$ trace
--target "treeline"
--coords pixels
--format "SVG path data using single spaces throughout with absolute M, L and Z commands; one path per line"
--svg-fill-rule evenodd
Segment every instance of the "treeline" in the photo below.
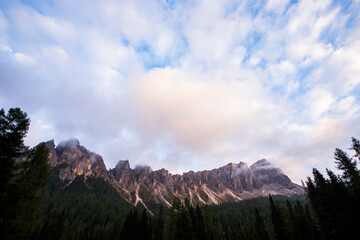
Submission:
M 121 199 L 111 185 L 99 178 L 86 178 L 78 177 L 67 187 L 55 174 L 48 186 L 44 189 L 45 195 L 41 203 L 41 208 L 37 215 L 37 221 L 42 222 L 33 233 L 30 239 L 132 239 L 163 240 L 190 239 L 195 240 L 210 239 L 278 239 L 276 234 L 272 217 L 273 211 L 280 215 L 277 222 L 282 222 L 286 236 L 302 236 L 307 233 L 304 229 L 308 230 L 314 225 L 311 221 L 308 208 L 305 204 L 304 196 L 297 196 L 290 198 L 279 196 L 270 197 L 276 199 L 272 202 L 265 197 L 242 201 L 237 203 L 229 203 L 216 206 L 192 207 L 187 199 L 183 204 L 178 199 L 169 210 L 160 206 L 154 215 L 142 207 L 134 207 Z M 308 238 L 292 238 L 295 239 L 317 239 L 313 234 Z
M 313 169 L 313 180 L 309 177 L 306 183 L 306 195 L 311 207 L 312 213 L 316 227 L 319 229 L 322 239 L 360 239 L 360 231 L 359 227 L 360 221 L 360 172 L 357 168 L 357 164 L 360 159 L 360 141 L 352 137 L 352 147 L 350 148 L 354 153 L 354 157 L 349 157 L 348 154 L 340 149 L 336 149 L 335 154 L 335 161 L 337 168 L 341 171 L 342 175 L 337 175 L 329 169 L 326 170 L 328 176 L 325 178 L 317 169 Z

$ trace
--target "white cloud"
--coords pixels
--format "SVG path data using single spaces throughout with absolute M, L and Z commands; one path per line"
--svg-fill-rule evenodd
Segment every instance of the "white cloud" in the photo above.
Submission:
M 354 119 L 359 118 L 360 114 L 360 104 L 357 103 L 356 98 L 355 96 L 350 96 L 339 99 L 338 101 L 337 101 L 333 108 L 336 113 L 341 116 L 342 116 L 343 119 Z
M 189 148 L 194 148 L 206 146 L 227 136 L 234 134 L 239 131 L 247 132 L 247 127 L 255 123 L 260 119 L 260 115 L 264 115 L 270 104 L 268 100 L 264 98 L 261 85 L 256 80 L 248 81 L 232 81 L 224 82 L 213 79 L 207 79 L 204 81 L 201 76 L 188 74 L 178 69 L 155 69 L 142 79 L 137 82 L 134 87 L 134 95 L 130 100 L 139 115 L 136 119 L 146 119 L 146 124 L 142 123 L 145 130 L 152 135 L 156 136 L 170 132 L 179 143 Z
M 0 43 L 0 51 L 11 53 L 12 51 L 12 50 L 8 45 Z
M 34 58 L 30 56 L 23 53 L 14 53 L 14 57 L 16 61 L 24 65 L 30 66 L 35 64 L 36 62 Z
M 340 120 L 339 120 L 332 118 L 326 117 L 321 119 L 317 122 L 317 123 L 313 133 L 313 141 L 319 142 L 320 143 L 328 141 L 328 139 L 337 139 L 342 137 L 342 132 L 344 132 L 345 124 Z
M 331 92 L 324 90 L 326 89 L 320 88 L 315 88 L 311 90 L 304 96 L 304 102 L 307 104 L 309 117 L 310 117 L 315 121 L 325 114 L 330 110 L 332 105 L 335 101 L 335 100 Z
M 27 144 L 33 147 L 34 146 L 43 141 L 50 140 L 52 139 L 44 139 L 44 136 L 48 136 L 52 135 L 54 137 L 58 135 L 57 130 L 54 126 L 50 124 L 43 120 L 45 116 L 34 115 L 30 115 L 31 122 L 29 131 L 26 138 L 26 144 Z

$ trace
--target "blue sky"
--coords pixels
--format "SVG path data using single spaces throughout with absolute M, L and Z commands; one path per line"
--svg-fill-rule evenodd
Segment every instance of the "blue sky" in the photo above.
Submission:
M 219 167 L 228 163 L 244 161 L 250 164 L 264 157 L 285 171 L 294 181 L 299 182 L 311 174 L 311 167 L 334 169 L 332 154 L 336 147 L 349 148 L 351 137 L 360 137 L 359 117 L 360 113 L 360 1 L 339 1 L 317 0 L 289 1 L 285 0 L 253 1 L 210 0 L 198 1 L 138 1 L 92 0 L 12 1 L 0 0 L 0 105 L 6 109 L 17 106 L 27 112 L 32 120 L 26 143 L 32 146 L 41 141 L 55 139 L 56 143 L 69 138 L 78 138 L 81 144 L 102 155 L 108 168 L 114 167 L 119 159 L 129 159 L 133 167 L 138 164 L 149 165 L 154 169 L 165 167 L 175 173 Z

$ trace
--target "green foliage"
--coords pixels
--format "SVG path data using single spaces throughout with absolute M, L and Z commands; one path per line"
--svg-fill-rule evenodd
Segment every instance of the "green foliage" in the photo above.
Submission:
M 23 142 L 23 138 L 25 137 L 29 127 L 30 121 L 28 117 L 27 119 L 27 114 L 22 112 L 19 108 L 10 109 L 6 116 L 4 109 L 0 109 L 0 189 L 2 205 L 6 202 L 7 194 L 12 185 L 15 181 L 14 179 L 16 174 L 19 169 L 19 165 L 17 162 L 23 155 L 23 151 L 27 150 Z M 3 214 L 3 210 L 1 213 Z
M 154 229 L 153 233 L 154 237 L 154 240 L 164 240 L 165 238 L 165 230 L 164 232 L 165 226 L 165 219 L 163 211 L 163 207 L 161 205 L 159 211 L 155 219 L 155 223 L 153 229 Z
M 44 219 L 44 224 L 33 239 L 166 239 L 209 239 L 265 239 L 262 235 L 268 235 L 270 239 L 274 239 L 272 230 L 273 226 L 270 220 L 270 206 L 268 198 L 258 198 L 235 203 L 229 203 L 216 206 L 198 206 L 194 209 L 187 200 L 182 204 L 178 199 L 173 203 L 173 207 L 164 214 L 161 206 L 155 215 L 151 215 L 143 209 L 135 208 L 129 204 L 122 201 L 118 193 L 110 184 L 99 178 L 89 177 L 85 181 L 84 177 L 77 177 L 68 186 L 59 179 L 55 167 L 52 180 L 44 190 L 46 196 L 42 202 L 42 208 L 37 217 Z M 279 196 L 274 196 L 278 206 L 285 206 L 285 201 L 288 200 L 295 205 L 295 201 L 299 200 L 299 205 L 303 207 L 304 200 L 301 196 L 291 199 Z M 260 234 L 255 225 L 256 217 L 255 208 L 258 208 L 264 223 Z M 286 207 L 280 207 L 281 215 L 286 215 Z
M 43 190 L 45 196 L 41 202 L 41 208 L 37 216 L 38 219 L 43 219 L 44 224 L 37 229 L 37 233 L 31 238 L 36 239 L 119 239 L 124 219 L 126 215 L 132 208 L 131 204 L 124 201 L 116 190 L 107 182 L 101 178 L 92 177 L 84 178 L 84 176 L 78 176 L 68 185 L 59 179 L 56 167 L 52 172 L 52 177 L 50 182 Z
M 264 220 L 261 216 L 257 208 L 255 208 L 255 231 L 257 236 L 255 237 L 258 239 L 265 240 L 269 240 L 269 236 L 268 232 L 267 232 L 265 227 Z
M 336 148 L 335 155 L 335 162 L 339 170 L 343 171 L 341 176 L 334 175 L 333 171 L 327 170 L 328 180 L 316 169 L 313 170 L 313 174 L 314 180 L 308 178 L 306 185 L 306 194 L 310 204 L 314 217 L 314 218 L 323 239 L 360 239 L 360 232 L 358 229 L 358 222 L 353 220 L 358 218 L 360 211 L 359 200 L 360 202 L 360 173 L 357 167 L 357 161 L 349 157 L 346 152 Z M 353 137 L 352 141 L 353 145 L 352 148 L 355 152 L 355 157 L 359 158 L 359 141 Z
M 194 234 L 193 230 L 192 225 L 193 218 L 191 218 L 191 210 L 188 200 L 185 205 L 181 204 L 180 201 L 175 201 L 172 208 L 171 208 L 168 220 L 167 219 L 167 224 L 168 228 L 166 230 L 166 239 L 176 240 L 179 239 L 189 240 L 193 239 Z
M 40 191 L 48 181 L 49 173 L 49 153 L 44 143 L 42 143 L 31 149 L 25 146 L 23 142 L 29 128 L 30 121 L 26 113 L 22 112 L 19 108 L 10 108 L 6 116 L 3 109 L 0 110 L 0 201 L 0 231 L 3 239 L 28 238 L 33 232 L 36 227 L 42 223 L 34 218 L 38 208 L 38 203 L 41 198 Z
M 276 239 L 280 240 L 284 240 L 289 239 L 288 233 L 287 233 L 285 229 L 283 216 L 281 215 L 280 211 L 276 205 L 275 204 L 270 194 L 269 196 L 270 205 L 271 215 L 271 221 L 274 227 L 276 238 Z

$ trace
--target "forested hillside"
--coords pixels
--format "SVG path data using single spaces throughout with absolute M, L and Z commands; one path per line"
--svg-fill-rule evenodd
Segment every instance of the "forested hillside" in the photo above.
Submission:
M 68 185 L 60 180 L 57 176 L 53 175 L 50 182 L 43 191 L 44 195 L 40 205 L 40 210 L 36 217 L 43 223 L 34 233 L 33 239 L 119 239 L 122 222 L 126 213 L 130 211 L 133 207 L 130 203 L 124 201 L 110 184 L 100 178 L 89 177 L 85 182 L 84 177 L 78 177 L 74 179 L 72 183 Z
M 116 190 L 107 182 L 98 178 L 88 178 L 78 177 L 68 186 L 64 183 L 54 174 L 51 181 L 44 190 L 44 197 L 40 204 L 41 208 L 37 215 L 37 219 L 42 223 L 32 235 L 31 239 L 200 239 L 263 239 L 264 234 L 270 239 L 275 239 L 271 217 L 271 204 L 268 198 L 263 197 L 234 203 L 216 205 L 192 207 L 187 200 L 183 203 L 178 200 L 173 203 L 173 207 L 169 209 L 159 205 L 156 212 L 150 213 L 142 207 L 135 207 L 121 199 Z M 291 198 L 280 196 L 273 196 L 276 203 L 275 207 L 281 216 L 281 221 L 290 221 L 289 206 L 297 215 L 296 222 L 291 222 L 291 227 L 295 228 L 299 221 L 305 221 L 311 226 L 308 208 L 305 204 L 305 197 L 298 195 Z M 295 231 L 288 234 L 297 235 Z

